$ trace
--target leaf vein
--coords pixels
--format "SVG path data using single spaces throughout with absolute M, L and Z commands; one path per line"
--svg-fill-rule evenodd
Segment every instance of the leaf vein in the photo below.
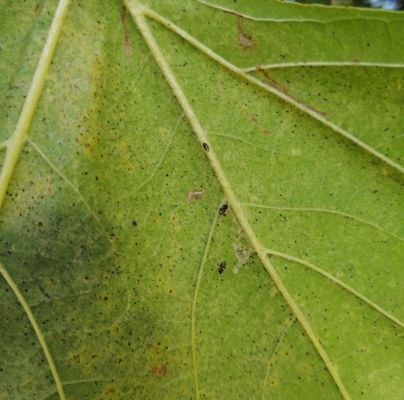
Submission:
M 279 349 L 283 343 L 283 341 L 287 334 L 290 329 L 296 320 L 296 317 L 289 319 L 286 325 L 277 340 L 277 342 L 269 357 L 266 368 L 263 382 L 262 386 L 261 399 L 264 400 L 265 398 L 265 392 L 269 376 L 270 371 L 272 368 L 272 364 L 275 356 Z
M 318 273 L 346 290 L 356 297 L 364 302 L 384 316 L 398 325 L 404 329 L 404 323 L 383 308 L 367 297 L 363 295 L 358 291 L 326 271 L 310 262 L 295 256 L 285 253 L 281 252 L 271 249 L 267 249 L 267 253 L 302 265 Z
M 300 62 L 293 62 L 277 63 L 261 65 L 255 65 L 248 67 L 240 68 L 240 70 L 247 73 L 261 70 L 280 69 L 288 68 L 307 67 L 368 67 L 391 68 L 404 68 L 404 64 L 400 63 L 369 62 L 351 61 L 304 61 Z
M 291 23 L 313 23 L 324 24 L 343 21 L 371 20 L 381 21 L 387 23 L 387 20 L 379 17 L 349 17 L 330 19 L 323 21 L 318 19 L 306 18 L 282 18 L 260 17 L 256 17 L 252 15 L 234 10 L 217 4 L 211 3 L 205 0 L 196 0 L 200 3 L 208 7 L 215 9 L 251 20 L 259 22 Z M 307 4 L 295 3 L 294 6 L 301 7 L 305 7 Z M 370 12 L 377 12 L 374 8 L 367 11 Z M 310 6 L 315 6 L 315 4 L 310 4 Z M 333 8 L 338 8 L 338 6 L 333 6 Z
M 6 193 L 14 170 L 27 137 L 30 126 L 39 100 L 44 86 L 48 70 L 56 48 L 57 43 L 70 0 L 60 0 L 55 13 L 48 35 L 45 45 L 40 56 L 38 64 L 29 90 L 26 98 L 15 130 L 11 137 L 7 141 L 7 149 L 3 167 L 0 176 L 0 209 L 3 205 Z
M 346 218 L 351 219 L 365 225 L 369 226 L 382 232 L 400 241 L 404 241 L 404 239 L 397 235 L 385 229 L 374 223 L 365 220 L 361 218 L 351 214 L 341 211 L 329 209 L 313 207 L 285 207 L 273 206 L 251 203 L 242 203 L 242 205 L 247 207 L 267 209 L 274 210 L 296 212 L 307 212 L 322 213 L 340 216 Z
M 218 211 L 223 201 L 219 205 L 215 210 L 214 216 L 209 230 L 207 241 L 205 247 L 203 256 L 200 265 L 195 286 L 195 289 L 192 303 L 191 324 L 191 337 L 192 349 L 193 369 L 194 373 L 195 395 L 196 400 L 199 400 L 200 396 L 199 385 L 199 381 L 198 368 L 196 346 L 196 320 L 197 302 L 201 284 L 204 268 L 208 255 L 217 221 L 219 213 Z
M 56 385 L 57 391 L 61 400 L 65 400 L 65 397 L 62 383 L 51 353 L 46 342 L 45 336 L 44 336 L 28 303 L 19 289 L 17 285 L 7 271 L 4 266 L 0 262 L 0 272 L 3 277 L 15 295 L 23 309 L 28 318 L 35 333 L 37 337 L 46 359 L 48 364 L 55 383 Z
M 164 161 L 166 156 L 168 152 L 171 147 L 175 134 L 180 123 L 184 115 L 185 114 L 181 113 L 172 131 L 168 142 L 160 158 L 149 176 L 135 189 L 134 193 L 138 193 L 140 191 L 153 179 L 157 172 L 160 167 Z

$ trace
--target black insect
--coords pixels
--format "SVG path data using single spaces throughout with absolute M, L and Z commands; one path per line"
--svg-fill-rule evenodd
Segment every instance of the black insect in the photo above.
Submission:
M 226 261 L 222 261 L 219 265 L 218 270 L 219 274 L 222 274 L 225 270 L 227 264 Z
M 209 151 L 209 145 L 207 143 L 203 143 L 203 148 L 207 151 Z
M 219 215 L 224 216 L 226 216 L 226 213 L 228 209 L 228 205 L 229 204 L 225 203 L 220 207 L 219 211 Z

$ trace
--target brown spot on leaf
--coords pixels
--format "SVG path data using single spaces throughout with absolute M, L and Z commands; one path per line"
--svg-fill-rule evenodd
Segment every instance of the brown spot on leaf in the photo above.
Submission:
M 121 17 L 121 21 L 124 27 L 124 36 L 125 52 L 128 56 L 132 51 L 132 45 L 130 41 L 129 36 L 126 20 L 126 17 L 127 11 L 125 6 L 123 6 L 122 9 Z
M 152 375 L 158 377 L 162 377 L 166 376 L 167 372 L 167 368 L 166 365 L 161 365 L 163 366 L 157 367 L 157 366 L 152 368 L 151 371 Z
M 48 177 L 46 180 L 46 186 L 48 194 L 49 195 L 51 195 L 52 194 L 54 190 L 54 186 L 53 182 L 52 177 Z
M 270 135 L 271 133 L 271 131 L 264 127 L 258 120 L 257 116 L 254 115 L 248 111 L 244 109 L 241 109 L 242 113 L 248 117 L 257 127 L 259 131 L 260 131 L 266 135 Z
M 38 2 L 35 7 L 34 10 L 34 12 L 38 15 L 40 15 L 42 11 L 44 6 L 43 1 L 42 3 Z
M 241 25 L 241 17 L 237 15 L 237 35 L 238 41 L 241 47 L 245 49 L 251 49 L 255 47 L 255 42 L 252 36 L 243 29 Z

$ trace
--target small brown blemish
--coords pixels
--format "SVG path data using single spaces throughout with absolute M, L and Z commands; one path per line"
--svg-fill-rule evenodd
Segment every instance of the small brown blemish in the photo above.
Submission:
M 156 376 L 162 377 L 166 376 L 167 372 L 167 367 L 164 365 L 160 366 L 162 367 L 157 367 L 157 366 L 152 368 L 151 371 L 152 375 L 158 377 Z
M 207 143 L 203 143 L 203 148 L 206 150 L 204 151 L 209 151 L 209 145 Z
M 259 131 L 260 131 L 266 135 L 270 135 L 271 133 L 272 132 L 263 126 L 261 124 L 256 116 L 247 111 L 242 109 L 243 114 L 247 116 L 257 127 Z
M 121 17 L 121 21 L 124 27 L 124 39 L 125 49 L 125 53 L 129 55 L 132 51 L 132 45 L 130 41 L 129 36 L 126 20 L 126 15 L 127 11 L 125 6 L 123 6 L 122 9 Z
M 48 178 L 46 181 L 46 186 L 48 194 L 49 195 L 51 195 L 53 192 L 54 186 L 51 178 Z
M 42 12 L 43 8 L 43 4 L 42 4 L 38 2 L 35 7 L 34 10 L 34 12 L 38 15 Z
M 188 193 L 187 197 L 188 201 L 196 200 L 200 200 L 204 197 L 205 191 L 206 193 L 205 189 L 200 189 L 198 190 L 192 191 Z
M 241 24 L 241 17 L 237 15 L 237 35 L 238 41 L 241 47 L 245 49 L 251 49 L 255 47 L 255 43 L 254 40 L 251 35 L 246 32 L 242 27 Z

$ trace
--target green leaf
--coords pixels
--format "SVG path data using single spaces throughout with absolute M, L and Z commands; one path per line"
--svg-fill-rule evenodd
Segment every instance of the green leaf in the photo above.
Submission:
M 174 0 L 86 2 L 2 0 L 0 4 L 0 70 L 2 165 L 0 180 L 1 231 L 0 298 L 0 399 L 236 399 L 404 399 L 404 326 L 403 247 L 404 235 L 403 184 L 404 120 L 402 111 L 404 79 L 403 13 L 288 4 L 272 0 Z

